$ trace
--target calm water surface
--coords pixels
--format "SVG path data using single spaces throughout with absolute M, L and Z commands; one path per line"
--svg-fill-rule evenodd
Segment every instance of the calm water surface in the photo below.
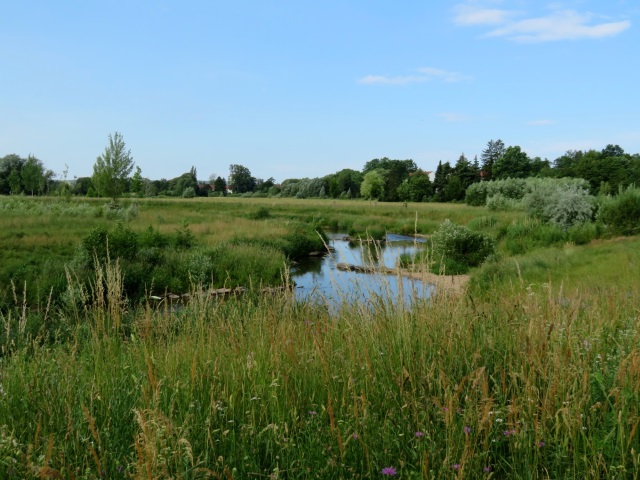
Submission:
M 296 285 L 295 293 L 297 298 L 322 301 L 336 308 L 343 302 L 367 302 L 380 299 L 396 302 L 401 301 L 410 304 L 415 298 L 428 298 L 434 286 L 419 281 L 393 275 L 360 273 L 337 270 L 336 265 L 340 263 L 362 266 L 382 265 L 389 268 L 394 268 L 399 257 L 403 253 L 412 254 L 416 252 L 423 240 L 399 235 L 387 235 L 387 243 L 380 245 L 366 244 L 352 246 L 345 240 L 346 234 L 329 234 L 329 244 L 334 250 L 331 255 L 320 258 L 310 258 L 291 269 L 291 276 Z

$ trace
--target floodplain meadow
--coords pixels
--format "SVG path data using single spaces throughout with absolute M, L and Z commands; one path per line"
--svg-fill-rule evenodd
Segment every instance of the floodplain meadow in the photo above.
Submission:
M 20 284 L 8 288 L 9 300 L 0 313 L 4 339 L 0 361 L 0 478 L 150 479 L 311 478 L 638 478 L 640 474 L 640 306 L 638 238 L 600 240 L 581 247 L 571 244 L 540 248 L 513 257 L 501 242 L 496 258 L 471 272 L 470 288 L 458 295 L 442 289 L 430 299 L 414 298 L 410 304 L 397 304 L 382 296 L 361 302 L 345 302 L 337 312 L 321 302 L 299 302 L 289 290 L 263 295 L 253 291 L 223 300 L 208 295 L 205 283 L 191 283 L 189 302 L 176 306 L 170 299 L 126 301 L 121 261 L 109 257 L 91 271 L 92 279 L 81 282 L 66 269 L 63 297 L 31 305 Z M 186 217 L 196 241 L 210 245 L 252 237 L 254 247 L 276 241 L 272 227 L 286 236 L 297 222 L 367 229 L 381 224 L 389 231 L 412 223 L 415 232 L 428 234 L 446 217 L 466 225 L 474 220 L 483 230 L 494 232 L 521 219 L 477 207 L 423 204 L 404 206 L 352 202 L 226 199 L 202 206 L 173 200 L 138 203 L 138 213 L 126 223 L 140 235 L 150 225 L 170 235 Z M 74 247 L 97 223 L 83 216 L 76 226 L 72 216 L 61 214 L 59 230 L 45 225 L 54 220 L 44 216 L 32 224 L 2 215 L 5 243 L 17 229 L 27 236 L 41 228 L 51 228 L 57 254 L 73 259 L 65 244 L 75 235 Z M 37 315 L 39 328 L 27 328 Z

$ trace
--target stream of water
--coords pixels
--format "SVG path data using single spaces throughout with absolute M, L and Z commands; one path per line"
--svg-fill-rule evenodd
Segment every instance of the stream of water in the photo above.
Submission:
M 383 266 L 389 268 L 394 268 L 401 254 L 414 254 L 424 240 L 398 235 L 387 234 L 387 241 L 380 244 L 367 243 L 350 245 L 345 234 L 329 234 L 329 245 L 334 251 L 325 257 L 310 258 L 292 268 L 291 277 L 296 286 L 295 293 L 297 298 L 324 302 L 333 307 L 337 307 L 344 302 L 368 302 L 378 299 L 396 302 L 402 301 L 408 304 L 418 298 L 428 298 L 431 294 L 433 285 L 395 275 L 378 273 L 360 273 L 338 270 L 337 265 L 341 263 L 359 266 Z

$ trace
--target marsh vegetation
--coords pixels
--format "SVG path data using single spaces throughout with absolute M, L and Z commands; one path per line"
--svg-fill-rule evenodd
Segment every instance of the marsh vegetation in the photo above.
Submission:
M 358 201 L 271 199 L 141 199 L 115 210 L 94 199 L 34 199 L 0 198 L 0 250 L 2 256 L 0 322 L 0 478 L 150 479 L 155 478 L 381 478 L 633 478 L 640 475 L 640 328 L 640 241 L 597 222 L 585 225 L 587 241 L 578 241 L 571 230 L 528 215 L 523 209 L 494 209 L 458 204 L 388 204 Z M 405 257 L 407 269 L 462 268 L 472 277 L 463 292 L 450 295 L 444 287 L 429 297 L 416 295 L 409 304 L 380 296 L 368 300 L 342 302 L 337 310 L 296 298 L 290 290 L 262 296 L 257 287 L 287 282 L 289 262 L 323 246 L 322 231 L 341 231 L 364 237 L 377 231 L 461 239 L 460 245 L 484 245 L 491 249 L 480 263 L 468 256 L 437 256 L 451 243 L 425 242 L 432 254 Z M 214 286 L 247 286 L 246 294 L 222 300 L 207 293 Z M 178 309 L 164 293 L 191 294 Z M 634 206 L 633 191 L 617 201 Z M 442 226 L 446 219 L 463 228 Z

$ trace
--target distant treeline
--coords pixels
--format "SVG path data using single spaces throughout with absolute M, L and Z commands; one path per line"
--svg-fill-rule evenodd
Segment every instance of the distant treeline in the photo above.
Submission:
M 255 178 L 246 166 L 232 164 L 227 178 L 212 174 L 208 181 L 198 180 L 195 168 L 173 179 L 151 180 L 143 177 L 139 166 L 127 182 L 126 194 L 139 197 L 168 196 L 181 197 L 239 195 L 246 196 L 311 198 L 361 198 L 392 202 L 450 202 L 463 201 L 468 187 L 476 182 L 512 178 L 546 177 L 555 178 L 582 178 L 588 182 L 591 195 L 616 193 L 631 184 L 640 185 L 640 154 L 628 154 L 618 145 L 607 145 L 603 150 L 571 150 L 553 161 L 536 157 L 532 158 L 518 146 L 507 146 L 500 140 L 490 140 L 481 155 L 471 161 L 462 153 L 453 165 L 449 162 L 439 162 L 435 172 L 421 170 L 414 161 L 384 158 L 368 161 L 362 170 L 345 169 L 322 177 L 283 180 L 279 185 L 272 177 L 266 180 Z M 26 159 L 14 154 L 0 158 L 0 194 L 50 195 L 55 194 L 98 196 L 91 177 L 68 179 L 66 170 L 59 178 L 38 159 L 31 155 Z

